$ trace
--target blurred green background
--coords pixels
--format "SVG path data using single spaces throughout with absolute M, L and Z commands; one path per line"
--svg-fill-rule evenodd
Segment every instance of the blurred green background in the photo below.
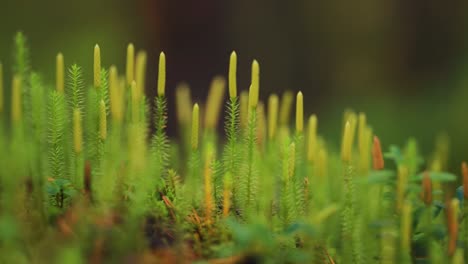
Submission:
M 221 1 L 213 0 L 186 1 L 156 0 L 116 1 L 3 0 L 1 4 L 0 27 L 0 59 L 5 65 L 7 88 L 10 84 L 12 39 L 16 31 L 22 30 L 29 38 L 33 69 L 42 73 L 47 81 L 53 83 L 56 52 L 64 52 L 67 66 L 75 62 L 83 66 L 89 78 L 92 68 L 92 50 L 95 43 L 101 44 L 103 66 L 115 65 L 124 70 L 125 48 L 130 41 L 138 48 L 147 50 L 149 57 L 147 89 L 150 94 L 155 92 L 157 55 L 163 49 L 168 59 L 168 88 L 170 96 L 177 82 L 186 81 L 191 85 L 194 98 L 201 101 L 205 98 L 211 79 L 215 74 L 227 74 L 229 52 L 236 50 L 239 57 L 239 88 L 247 89 L 250 76 L 250 63 L 254 58 L 259 60 L 261 67 L 261 97 L 265 100 L 270 92 L 281 93 L 285 90 L 304 91 L 307 113 L 317 113 L 319 117 L 319 132 L 339 143 L 342 113 L 345 108 L 366 112 L 376 134 L 380 136 L 385 149 L 392 143 L 401 145 L 411 136 L 417 137 L 424 153 L 432 153 L 436 136 L 444 132 L 450 136 L 452 149 L 451 170 L 457 172 L 460 161 L 468 158 L 468 2 L 464 0 L 439 1 L 433 0 L 360 0 L 356 1 L 334 0 L 319 1 L 305 0 L 292 1 L 242 0 Z M 170 123 L 169 128 L 172 133 L 176 130 L 174 123 Z

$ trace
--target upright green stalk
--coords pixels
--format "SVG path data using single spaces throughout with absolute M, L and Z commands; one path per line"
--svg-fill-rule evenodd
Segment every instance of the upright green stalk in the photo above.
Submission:
M 166 66 L 165 54 L 161 52 L 159 59 L 159 68 L 157 92 L 157 96 L 155 100 L 155 115 L 154 119 L 155 125 L 155 133 L 152 139 L 152 153 L 154 160 L 154 166 L 156 174 L 154 179 L 156 183 L 161 183 L 167 172 L 167 168 L 169 159 L 169 142 L 165 131 L 167 124 L 167 105 L 165 95 Z

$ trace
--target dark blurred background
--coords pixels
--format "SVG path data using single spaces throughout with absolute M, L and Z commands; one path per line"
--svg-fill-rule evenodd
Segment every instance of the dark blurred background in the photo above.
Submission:
M 67 65 L 76 62 L 85 67 L 87 75 L 91 77 L 93 48 L 95 42 L 101 45 L 103 66 L 115 64 L 123 71 L 126 45 L 132 41 L 138 49 L 148 50 L 149 60 L 147 91 L 154 93 L 156 88 L 157 56 L 162 49 L 167 55 L 167 83 L 170 96 L 177 82 L 185 81 L 190 84 L 195 100 L 204 100 L 212 77 L 218 73 L 226 76 L 230 51 L 236 50 L 239 57 L 238 67 L 239 87 L 247 90 L 250 78 L 250 64 L 255 57 L 261 64 L 261 98 L 265 99 L 271 91 L 280 94 L 287 89 L 304 91 L 307 113 L 319 114 L 319 132 L 339 143 L 342 111 L 347 107 L 366 112 L 376 134 L 380 135 L 385 149 L 392 143 L 402 145 L 410 135 L 417 137 L 424 152 L 429 153 L 433 150 L 435 137 L 440 133 L 447 133 L 451 139 L 453 152 L 452 169 L 456 169 L 461 159 L 468 159 L 468 0 L 439 1 L 435 0 L 361 0 L 355 1 L 337 0 L 259 1 L 243 0 L 220 1 L 216 0 L 182 1 L 166 0 L 137 0 L 133 1 L 91 0 L 72 1 L 54 0 L 2 0 L 0 15 L 0 58 L 6 65 L 10 65 L 13 34 L 20 29 L 28 36 L 31 48 L 33 68 L 42 72 L 48 81 L 53 82 L 56 52 L 63 51 Z M 170 123 L 170 131 L 175 131 L 174 125 Z M 11 68 L 5 67 L 7 77 Z

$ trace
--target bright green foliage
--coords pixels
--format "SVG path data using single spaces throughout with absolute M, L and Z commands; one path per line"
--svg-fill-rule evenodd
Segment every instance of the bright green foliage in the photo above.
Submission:
M 83 75 L 81 67 L 76 64 L 74 64 L 69 68 L 68 73 L 67 93 L 69 100 L 69 104 L 71 109 L 83 109 L 84 105 L 84 84 Z
M 66 127 L 65 99 L 62 94 L 54 90 L 49 92 L 48 109 L 48 146 L 49 168 L 49 172 L 51 177 L 56 178 L 65 178 L 67 171 L 65 168 L 65 156 L 64 143 L 65 137 L 64 135 Z
M 416 139 L 411 139 L 403 149 L 395 145 L 389 145 L 384 169 L 370 170 L 371 148 L 355 146 L 351 137 L 346 137 L 346 152 L 344 156 L 322 137 L 317 135 L 316 119 L 313 123 L 313 137 L 305 137 L 302 123 L 296 131 L 290 127 L 287 95 L 282 121 L 269 120 L 275 130 L 267 139 L 259 128 L 265 118 L 256 111 L 259 85 L 259 64 L 253 63 L 251 102 L 242 118 L 246 121 L 241 127 L 240 98 L 233 88 L 225 105 L 225 135 L 218 135 L 215 130 L 208 131 L 202 124 L 198 104 L 194 105 L 191 142 L 168 136 L 166 129 L 169 113 L 167 105 L 170 99 L 160 92 L 152 109 L 144 93 L 144 84 L 133 83 L 118 94 L 125 105 L 122 121 L 110 123 L 108 75 L 105 67 L 99 72 L 99 87 L 92 87 L 93 80 L 84 78 L 82 67 L 75 65 L 69 67 L 65 93 L 60 93 L 43 82 L 41 76 L 30 69 L 28 50 L 24 36 L 20 32 L 15 39 L 14 70 L 23 81 L 23 111 L 25 119 L 8 126 L 2 114 L 0 124 L 0 262 L 11 263 L 116 263 L 126 260 L 137 263 L 178 263 L 213 260 L 217 263 L 419 263 L 431 259 L 433 263 L 461 263 L 468 252 L 461 241 L 468 241 L 467 201 L 460 201 L 459 217 L 451 217 L 443 199 L 463 198 L 463 187 L 453 188 L 459 174 L 436 169 L 418 149 Z M 236 71 L 230 70 L 230 88 L 235 86 Z M 447 151 L 448 147 L 442 141 L 436 149 Z M 371 131 L 363 122 L 359 131 Z M 190 123 L 185 119 L 184 128 L 189 129 Z M 349 132 L 356 123 L 348 122 Z
M 167 172 L 167 167 L 169 163 L 169 142 L 165 131 L 167 123 L 167 106 L 166 99 L 162 96 L 158 96 L 155 100 L 155 111 L 154 119 L 155 129 L 155 133 L 152 139 L 152 144 L 151 149 L 154 160 L 154 179 L 160 179 L 164 177 Z

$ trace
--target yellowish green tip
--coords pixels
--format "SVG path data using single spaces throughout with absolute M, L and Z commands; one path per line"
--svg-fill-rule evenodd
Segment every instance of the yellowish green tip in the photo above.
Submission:
M 98 44 L 96 44 L 94 48 L 94 87 L 96 88 L 100 88 L 101 86 L 101 61 L 100 48 Z
M 366 151 L 366 142 L 367 138 L 365 137 L 366 123 L 366 117 L 365 113 L 359 113 L 359 115 L 358 120 L 359 118 L 358 125 L 358 138 L 359 150 L 361 156 Z
M 187 83 L 180 83 L 176 88 L 176 107 L 177 111 L 176 112 L 179 123 L 183 126 L 190 124 L 191 114 L 191 108 L 192 104 L 191 99 L 190 89 Z
M 59 93 L 63 94 L 64 92 L 64 58 L 61 52 L 56 57 L 56 88 Z
M 122 121 L 123 113 L 123 102 L 122 104 L 123 97 L 122 90 L 120 86 L 120 83 L 116 66 L 112 65 L 110 68 L 109 73 L 109 82 L 110 104 L 110 109 L 113 120 L 118 121 L 118 122 Z
M 164 52 L 161 52 L 159 58 L 159 66 L 158 79 L 158 83 L 157 90 L 158 96 L 163 97 L 165 94 L 166 74 L 166 58 Z
M 210 129 L 215 129 L 219 120 L 219 117 L 222 110 L 223 99 L 225 91 L 226 82 L 224 78 L 220 76 L 216 76 L 212 81 L 207 101 L 205 119 L 205 128 Z
M 289 126 L 291 107 L 292 109 L 293 97 L 293 93 L 288 90 L 283 93 L 281 100 L 280 110 L 279 117 L 279 125 L 282 126 Z
M 199 107 L 197 103 L 195 103 L 193 107 L 192 116 L 192 122 L 191 139 L 192 150 L 197 150 L 198 148 L 199 126 Z
M 348 162 L 351 160 L 351 154 L 352 138 L 351 125 L 350 121 L 347 121 L 345 125 L 343 136 L 343 141 L 342 156 L 342 160 Z
M 316 157 L 317 149 L 317 116 L 312 114 L 309 118 L 308 123 L 308 151 L 307 156 L 309 161 L 315 161 Z
M 134 45 L 131 43 L 130 43 L 127 48 L 126 68 L 126 81 L 127 85 L 131 85 L 131 82 L 135 80 L 134 73 L 135 75 L 135 68 L 134 70 L 135 64 L 135 52 Z
M 272 94 L 269 98 L 268 105 L 268 137 L 271 141 L 275 136 L 277 130 L 278 112 L 279 99 L 277 95 L 276 94 Z
M 82 152 L 82 135 L 83 131 L 82 130 L 81 117 L 81 113 L 79 109 L 75 108 L 73 111 L 73 130 L 74 150 L 77 155 L 78 154 Z
M 135 80 L 137 85 L 136 87 L 137 89 L 139 94 L 143 94 L 145 89 L 146 74 L 146 70 L 147 58 L 146 52 L 142 51 L 141 51 L 137 53 L 136 64 L 136 73 Z
M 303 131 L 303 96 L 302 92 L 298 92 L 297 94 L 296 101 L 296 130 L 298 133 L 302 133 Z
M 231 98 L 233 98 L 237 97 L 237 55 L 235 51 L 234 50 L 231 54 L 230 58 L 229 71 L 229 94 Z
M 255 108 L 257 106 L 259 97 L 259 80 L 260 76 L 259 75 L 260 71 L 258 62 L 255 59 L 252 64 L 252 73 L 251 84 L 249 92 L 249 105 L 251 108 Z

